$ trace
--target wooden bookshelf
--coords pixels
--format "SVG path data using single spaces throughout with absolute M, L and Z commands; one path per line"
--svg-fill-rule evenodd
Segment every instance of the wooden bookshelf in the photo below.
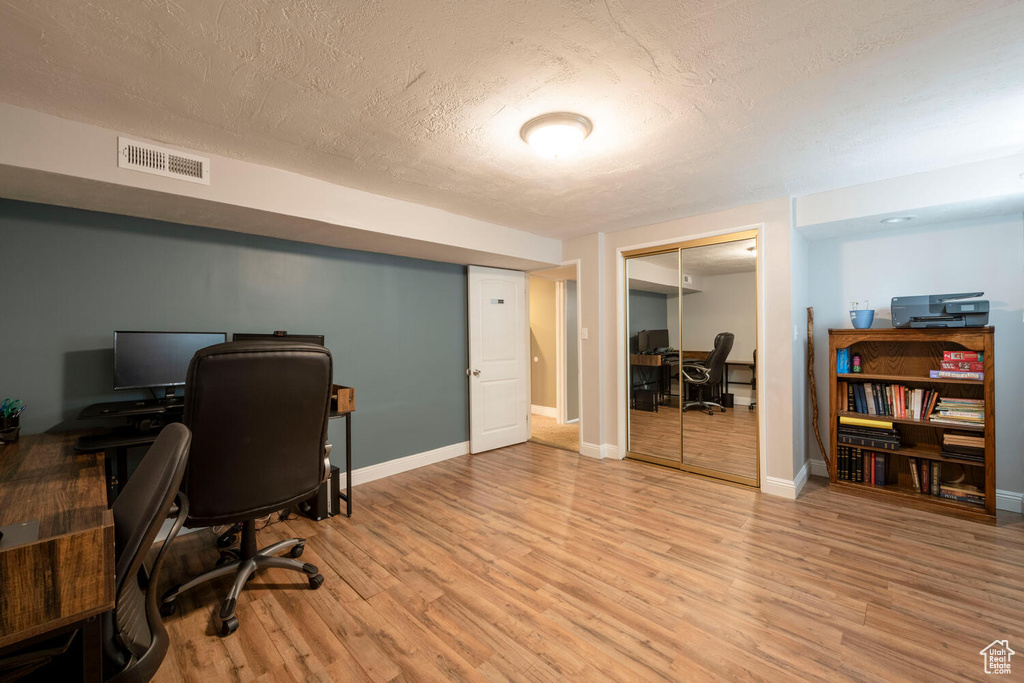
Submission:
M 994 327 L 979 328 L 829 330 L 830 400 L 831 488 L 841 492 L 884 500 L 900 505 L 995 523 L 995 448 Z M 839 391 L 840 381 L 848 383 L 865 383 L 903 385 L 938 391 L 940 397 L 985 399 L 985 423 L 958 425 L 880 415 L 867 415 L 847 410 L 847 396 Z M 837 479 L 838 425 L 842 416 L 892 423 L 900 435 L 901 449 L 893 451 L 867 448 L 862 450 L 888 455 L 888 468 L 885 485 Z M 940 481 L 961 477 L 984 492 L 984 505 L 943 498 L 920 491 L 914 486 L 908 457 L 927 461 L 940 468 Z M 984 380 L 929 378 L 929 371 L 939 369 L 944 351 L 978 351 L 984 353 Z M 946 431 L 967 432 L 984 437 L 984 462 L 942 455 L 941 437 Z M 851 355 L 858 354 L 862 357 L 860 373 L 837 373 L 837 357 L 839 349 L 849 349 Z

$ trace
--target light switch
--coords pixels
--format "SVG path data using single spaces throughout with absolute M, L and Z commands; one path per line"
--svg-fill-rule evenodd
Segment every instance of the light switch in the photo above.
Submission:
M 589 336 L 589 332 L 588 328 L 584 327 L 582 328 L 581 329 L 581 336 L 582 340 L 588 340 Z

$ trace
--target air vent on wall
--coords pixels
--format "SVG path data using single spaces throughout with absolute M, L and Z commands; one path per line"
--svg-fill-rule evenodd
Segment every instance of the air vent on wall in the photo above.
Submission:
M 210 185 L 210 159 L 142 142 L 118 137 L 118 167 L 125 168 L 161 176 Z

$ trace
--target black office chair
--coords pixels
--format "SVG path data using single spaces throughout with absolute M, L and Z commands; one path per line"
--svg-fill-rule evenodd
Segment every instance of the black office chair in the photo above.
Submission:
M 209 527 L 242 523 L 240 548 L 224 551 L 218 566 L 167 591 L 163 598 L 163 614 L 174 613 L 176 598 L 185 591 L 215 578 L 235 574 L 234 583 L 220 609 L 221 634 L 227 636 L 239 627 L 234 612 L 240 592 L 253 573 L 264 567 L 276 567 L 306 573 L 310 588 L 317 589 L 324 581 L 315 565 L 274 555 L 288 550 L 292 559 L 301 556 L 306 539 L 292 538 L 257 550 L 254 520 L 282 510 L 310 497 L 328 477 L 330 446 L 326 444 L 333 360 L 325 347 L 293 342 L 245 341 L 214 345 L 198 351 L 191 361 L 186 380 L 184 422 L 193 431 L 192 447 L 184 487 L 192 505 L 186 525 L 190 527 Z
M 756 370 L 757 366 L 756 353 L 756 347 L 753 351 L 753 364 L 749 366 L 752 373 L 751 384 L 751 390 L 754 395 L 751 402 L 748 407 L 749 410 L 754 410 L 757 406 L 756 394 L 757 384 L 757 377 Z
M 687 401 L 682 406 L 683 413 L 692 406 L 698 406 L 702 409 L 706 409 L 710 416 L 714 414 L 713 408 L 717 406 L 723 413 L 726 409 L 719 403 L 706 397 L 705 392 L 713 389 L 721 384 L 726 361 L 734 343 L 734 333 L 722 332 L 715 337 L 714 348 L 702 364 L 686 363 L 681 366 L 681 372 L 684 382 L 697 388 L 699 393 L 699 399 Z
M 157 588 L 167 550 L 179 531 L 188 513 L 188 500 L 178 491 L 185 471 L 189 450 L 190 432 L 183 424 L 171 424 L 163 429 L 113 504 L 115 555 L 115 608 L 102 616 L 104 680 L 120 683 L 142 683 L 154 677 L 167 652 L 169 640 L 160 615 Z M 0 680 L 15 680 L 37 670 L 68 650 L 75 633 L 43 643 L 36 649 L 0 659 Z M 149 571 L 144 567 L 144 562 L 165 520 L 170 517 L 175 519 Z

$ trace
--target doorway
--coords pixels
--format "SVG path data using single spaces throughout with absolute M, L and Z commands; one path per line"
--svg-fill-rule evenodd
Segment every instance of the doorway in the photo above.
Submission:
M 625 338 L 627 378 L 626 437 L 627 457 L 756 487 L 760 480 L 756 383 L 757 295 L 757 230 L 625 253 Z
M 580 408 L 578 286 L 576 263 L 557 268 L 530 273 L 530 297 L 529 301 L 531 370 L 531 441 L 577 453 L 580 449 Z

